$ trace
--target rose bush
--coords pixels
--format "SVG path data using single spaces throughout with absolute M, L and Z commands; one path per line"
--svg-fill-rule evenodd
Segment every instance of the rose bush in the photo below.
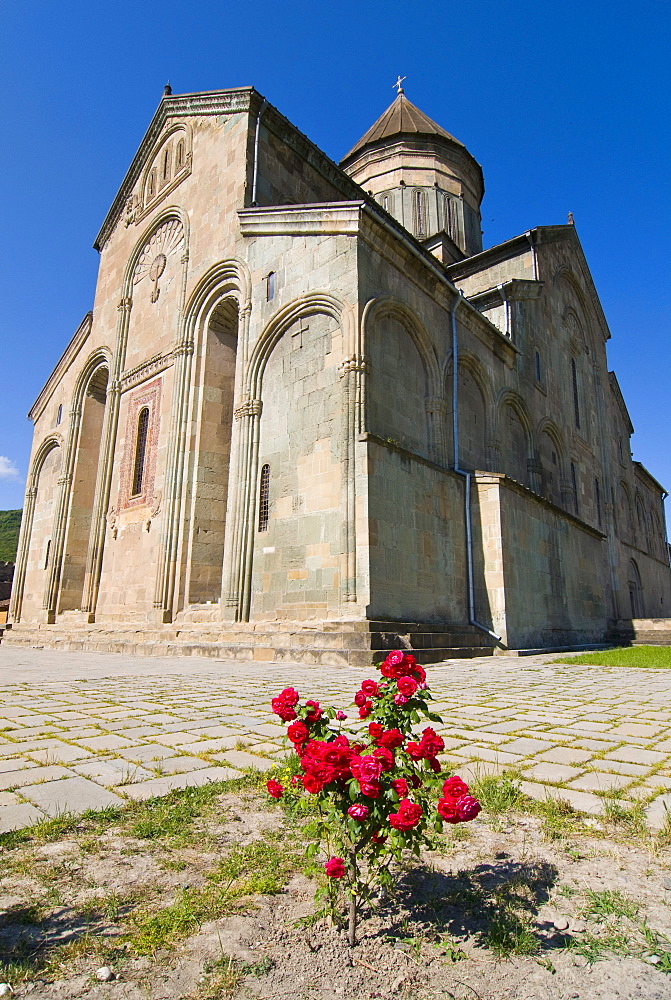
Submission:
M 349 944 L 355 944 L 358 903 L 392 882 L 388 866 L 408 849 L 419 855 L 422 846 L 430 847 L 428 829 L 442 830 L 444 821 L 450 825 L 475 819 L 481 807 L 458 775 L 440 781 L 441 765 L 437 758 L 445 743 L 431 726 L 425 726 L 418 737 L 414 731 L 423 720 L 440 724 L 441 718 L 429 710 L 430 695 L 424 670 L 411 654 L 394 649 L 380 666 L 381 680 L 364 679 L 353 699 L 360 720 L 372 718 L 366 727 L 348 735 L 341 730 L 347 715 L 308 699 L 303 706 L 294 688 L 287 688 L 272 700 L 272 710 L 289 725 L 286 734 L 297 756 L 293 760 L 295 774 L 286 789 L 274 778 L 266 784 L 271 797 L 295 803 L 304 795 L 315 797 L 319 818 L 305 830 L 314 840 L 307 849 L 311 857 L 323 850 L 328 859 L 323 865 L 327 878 L 325 892 L 335 917 L 341 879 L 349 896 Z

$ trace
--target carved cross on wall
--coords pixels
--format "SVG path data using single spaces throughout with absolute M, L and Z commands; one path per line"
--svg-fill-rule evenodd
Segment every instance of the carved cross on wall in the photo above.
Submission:
M 303 334 L 306 334 L 309 330 L 309 325 L 304 318 L 301 318 L 299 322 L 299 328 L 292 333 L 293 345 L 296 348 L 303 348 Z

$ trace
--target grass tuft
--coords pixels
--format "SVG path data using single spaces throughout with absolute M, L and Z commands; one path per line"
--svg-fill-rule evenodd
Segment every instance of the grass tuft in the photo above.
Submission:
M 520 790 L 520 780 L 518 775 L 511 771 L 505 771 L 500 775 L 478 775 L 472 783 L 471 792 L 480 802 L 484 811 L 491 815 L 499 815 L 520 806 L 525 797 Z
M 578 655 L 564 656 L 552 661 L 554 663 L 562 663 L 580 665 L 587 665 L 628 667 L 650 669 L 671 669 L 671 646 L 657 646 L 641 645 L 598 651 Z

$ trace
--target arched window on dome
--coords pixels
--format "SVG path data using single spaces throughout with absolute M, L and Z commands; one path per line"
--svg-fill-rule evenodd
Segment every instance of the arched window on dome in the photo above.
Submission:
M 426 236 L 426 220 L 425 193 L 420 189 L 414 191 L 414 212 L 415 232 L 416 236 L 421 237 Z
M 455 201 L 448 195 L 444 195 L 444 211 L 443 228 L 451 238 L 456 242 L 457 238 L 457 219 Z

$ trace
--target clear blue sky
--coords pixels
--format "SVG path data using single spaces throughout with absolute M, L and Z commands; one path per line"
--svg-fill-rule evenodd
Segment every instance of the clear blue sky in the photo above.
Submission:
M 93 298 L 98 258 L 91 244 L 160 99 L 167 79 L 176 93 L 252 85 L 337 161 L 391 102 L 396 74 L 406 75 L 406 96 L 467 145 L 483 167 L 487 191 L 482 211 L 486 247 L 538 225 L 564 223 L 571 209 L 611 330 L 609 365 L 617 372 L 635 427 L 633 454 L 671 489 L 671 430 L 668 417 L 671 376 L 670 76 L 671 6 L 670 1 L 468 0 L 460 3 L 363 0 L 279 2 L 92 0 L 4 0 L 0 10 L 0 83 L 3 99 L 0 229 L 0 509 L 21 507 L 32 431 L 25 415 Z

